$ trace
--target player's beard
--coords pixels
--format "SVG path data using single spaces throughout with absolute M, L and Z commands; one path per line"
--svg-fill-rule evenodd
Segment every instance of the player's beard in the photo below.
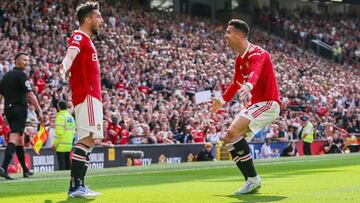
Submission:
M 98 28 L 94 25 L 91 27 L 91 31 L 93 35 L 98 35 L 99 33 L 99 28 L 100 30 L 99 26 Z

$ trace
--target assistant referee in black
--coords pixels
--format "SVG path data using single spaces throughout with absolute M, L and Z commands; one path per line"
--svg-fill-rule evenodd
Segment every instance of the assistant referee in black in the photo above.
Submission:
M 15 65 L 14 69 L 6 73 L 0 83 L 0 105 L 4 96 L 4 112 L 11 129 L 9 138 L 9 142 L 6 148 L 4 160 L 1 168 L 0 169 L 0 176 L 10 180 L 15 178 L 10 177 L 7 171 L 8 166 L 12 158 L 14 152 L 16 151 L 17 156 L 23 169 L 23 177 L 26 178 L 33 174 L 26 166 L 25 162 L 24 141 L 23 134 L 27 117 L 27 109 L 28 107 L 27 100 L 35 107 L 39 120 L 42 121 L 42 112 L 36 97 L 32 91 L 31 85 L 24 71 L 28 66 L 30 61 L 29 54 L 22 52 L 15 55 Z

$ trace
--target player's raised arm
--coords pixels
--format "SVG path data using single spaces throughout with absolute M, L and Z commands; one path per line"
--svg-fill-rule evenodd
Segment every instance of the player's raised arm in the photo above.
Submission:
M 60 65 L 60 71 L 59 69 L 61 79 L 64 81 L 66 76 L 67 71 L 69 70 L 74 60 L 79 53 L 79 50 L 77 48 L 69 47 L 67 51 L 66 55 L 63 60 L 61 64 Z

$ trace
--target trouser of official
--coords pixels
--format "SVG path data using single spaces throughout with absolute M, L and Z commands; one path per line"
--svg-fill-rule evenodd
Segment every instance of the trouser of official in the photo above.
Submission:
M 304 155 L 311 155 L 311 143 L 305 142 L 303 142 L 303 147 Z
M 70 152 L 56 152 L 58 161 L 59 170 L 70 170 Z

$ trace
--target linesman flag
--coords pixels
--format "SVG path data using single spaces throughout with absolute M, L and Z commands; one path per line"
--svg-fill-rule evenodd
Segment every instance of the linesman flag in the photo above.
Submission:
M 32 141 L 33 145 L 33 148 L 36 154 L 38 155 L 41 153 L 39 153 L 48 136 L 48 133 L 46 129 L 45 128 L 43 123 L 41 123 L 40 126 L 38 133 L 33 139 Z

